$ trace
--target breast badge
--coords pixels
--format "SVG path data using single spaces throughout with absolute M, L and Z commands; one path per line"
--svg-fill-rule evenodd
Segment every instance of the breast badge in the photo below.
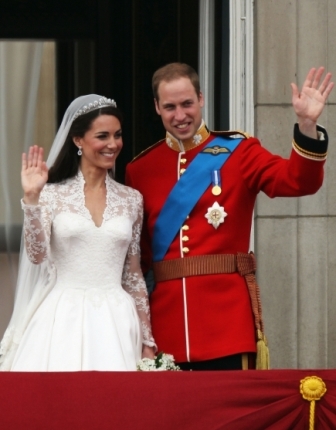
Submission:
M 207 218 L 209 224 L 213 224 L 211 225 L 216 229 L 218 228 L 220 224 L 224 222 L 224 220 L 227 215 L 228 214 L 224 211 L 224 207 L 219 205 L 216 201 L 208 210 L 206 214 L 205 213 L 205 218 Z

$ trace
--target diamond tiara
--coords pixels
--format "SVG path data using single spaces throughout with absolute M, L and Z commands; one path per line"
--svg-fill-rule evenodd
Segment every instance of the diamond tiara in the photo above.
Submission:
M 117 106 L 116 102 L 112 99 L 106 98 L 107 97 L 102 97 L 97 100 L 87 105 L 85 105 L 75 113 L 74 118 L 75 119 L 81 115 L 85 114 L 93 110 L 108 106 L 117 107 Z

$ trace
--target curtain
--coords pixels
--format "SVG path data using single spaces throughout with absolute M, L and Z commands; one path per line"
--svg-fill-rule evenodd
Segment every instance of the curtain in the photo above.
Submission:
M 21 160 L 21 153 L 34 143 L 35 114 L 38 91 L 44 42 L 8 41 L 0 41 L 0 209 L 0 333 L 1 338 L 11 314 L 17 271 L 17 264 L 22 225 L 22 212 L 20 206 L 20 199 L 22 195 L 20 180 Z

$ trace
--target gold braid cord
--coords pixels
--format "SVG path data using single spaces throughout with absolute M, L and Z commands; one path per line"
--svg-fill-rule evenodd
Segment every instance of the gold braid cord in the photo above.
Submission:
M 270 364 L 269 351 L 266 337 L 264 333 L 264 326 L 262 316 L 260 292 L 259 287 L 256 281 L 255 273 L 256 269 L 256 262 L 253 252 L 249 254 L 239 253 L 237 255 L 237 269 L 241 276 L 244 276 L 249 292 L 253 314 L 255 319 L 255 323 L 257 340 L 257 346 L 256 369 L 261 370 L 266 370 L 270 368 Z
M 323 397 L 327 390 L 324 381 L 320 378 L 316 376 L 312 376 L 304 378 L 300 382 L 300 392 L 303 398 L 304 399 L 310 402 L 309 430 L 314 430 L 315 410 L 315 402 L 319 400 Z

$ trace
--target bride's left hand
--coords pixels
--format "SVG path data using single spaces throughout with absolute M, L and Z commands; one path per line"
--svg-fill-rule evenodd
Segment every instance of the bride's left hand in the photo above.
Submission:
M 145 358 L 154 359 L 155 355 L 154 351 L 154 347 L 150 347 L 146 345 L 143 345 L 142 354 L 142 358 Z

